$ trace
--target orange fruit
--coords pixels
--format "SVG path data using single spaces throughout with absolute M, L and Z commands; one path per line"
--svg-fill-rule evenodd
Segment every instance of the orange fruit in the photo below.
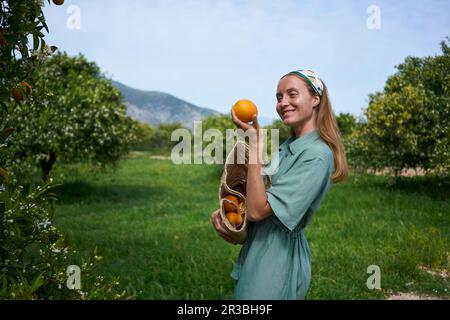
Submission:
M 15 88 L 11 89 L 11 96 L 15 99 L 13 100 L 19 101 L 23 100 L 24 97 L 22 92 L 21 88 Z
M 16 101 L 20 101 L 24 99 L 25 95 L 27 95 L 31 94 L 32 90 L 32 87 L 26 81 L 22 81 L 19 85 L 17 85 L 11 89 L 11 95 Z
M 236 220 L 238 219 L 239 215 L 235 212 L 228 212 L 227 211 L 226 216 L 229 222 L 235 225 L 236 225 Z
M 243 218 L 241 214 L 236 214 L 235 221 L 235 225 L 238 226 L 242 224 L 243 220 Z
M 53 3 L 57 5 L 61 5 L 64 4 L 64 0 L 53 0 Z
M 30 84 L 23 80 L 20 84 L 22 88 L 23 92 L 24 92 L 28 95 L 31 94 L 32 90 L 32 86 Z
M 258 111 L 256 105 L 250 100 L 246 99 L 243 99 L 239 100 L 234 104 L 232 108 L 234 111 L 238 119 L 242 121 L 247 123 L 252 121 L 252 119 L 255 114 L 257 115 Z
M 233 203 L 225 202 L 224 201 L 223 205 L 225 209 L 228 213 L 230 211 L 235 211 L 238 204 L 238 200 L 235 196 L 231 195 L 227 195 L 224 199 L 226 199 L 232 202 Z
M 240 202 L 238 205 L 238 211 L 237 211 L 239 215 L 243 216 L 244 214 L 244 209 L 243 205 L 244 206 L 243 202 Z

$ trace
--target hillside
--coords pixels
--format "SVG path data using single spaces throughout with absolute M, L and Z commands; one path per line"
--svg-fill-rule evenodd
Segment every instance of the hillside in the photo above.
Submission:
M 193 127 L 193 121 L 202 119 L 211 115 L 219 115 L 220 113 L 211 109 L 199 107 L 167 93 L 156 91 L 145 91 L 132 88 L 114 80 L 113 85 L 121 91 L 128 108 L 127 113 L 132 117 L 141 122 L 147 123 L 152 126 L 156 126 L 162 123 L 174 123 L 178 122 L 183 124 L 187 127 Z

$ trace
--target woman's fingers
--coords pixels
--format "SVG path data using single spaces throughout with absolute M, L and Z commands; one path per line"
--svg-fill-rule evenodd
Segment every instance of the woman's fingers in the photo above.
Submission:
M 226 229 L 224 229 L 221 222 L 222 222 L 219 211 L 217 213 L 213 215 L 213 217 L 212 222 L 219 236 L 220 236 L 226 241 L 233 244 L 237 244 L 237 242 L 232 239 L 229 235 Z
M 252 126 L 238 119 L 233 108 L 231 108 L 232 121 L 233 121 L 238 128 L 240 128 L 245 131 L 251 128 Z
M 253 128 L 257 129 L 257 131 L 260 127 L 259 126 L 258 118 L 256 114 L 255 114 L 252 119 L 252 124 Z
M 259 130 L 259 124 L 258 119 L 256 114 L 253 116 L 251 125 L 240 120 L 238 118 L 233 108 L 231 108 L 231 110 L 232 120 L 237 127 L 242 129 L 242 130 L 246 131 L 250 129 L 254 129 Z
M 217 213 L 214 217 L 214 225 L 216 230 L 220 233 L 226 236 L 228 236 L 227 231 L 223 228 L 222 223 L 222 221 L 219 213 Z

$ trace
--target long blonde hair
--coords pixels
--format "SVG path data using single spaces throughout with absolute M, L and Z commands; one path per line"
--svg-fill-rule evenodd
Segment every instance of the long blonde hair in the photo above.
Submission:
M 329 97 L 327 88 L 324 82 L 322 80 L 323 86 L 323 93 L 320 99 L 320 103 L 317 108 L 315 123 L 322 139 L 325 141 L 332 151 L 335 164 L 335 169 L 331 178 L 334 183 L 342 182 L 348 177 L 348 169 L 346 157 L 341 135 L 332 107 Z M 308 83 L 307 87 L 311 95 L 318 95 Z

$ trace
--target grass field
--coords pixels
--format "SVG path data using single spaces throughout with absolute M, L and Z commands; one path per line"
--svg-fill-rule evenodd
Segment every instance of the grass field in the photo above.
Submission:
M 83 167 L 57 169 L 55 173 L 56 181 L 64 184 L 56 190 L 59 198 L 55 210 L 55 221 L 68 236 L 71 244 L 84 255 L 96 246 L 104 259 L 97 270 L 107 278 L 119 275 L 121 286 L 138 299 L 230 299 L 234 281 L 228 276 L 241 247 L 228 244 L 217 236 L 209 220 L 210 214 L 217 206 L 217 192 L 221 171 L 220 167 L 204 165 L 175 165 L 169 160 L 151 160 L 148 154 L 141 153 L 121 162 L 116 170 L 95 173 Z M 431 275 L 418 267 L 423 266 L 433 270 L 449 271 L 450 231 L 450 205 L 448 184 L 437 188 L 421 178 L 410 178 L 394 182 L 386 177 L 357 175 L 342 184 L 333 186 L 306 231 L 313 258 L 313 277 L 308 299 L 383 299 L 391 292 L 414 292 L 431 295 L 446 299 L 450 298 L 450 284 L 448 278 Z M 367 267 L 371 265 L 379 265 L 381 272 L 381 290 L 368 290 L 366 283 L 368 276 Z

